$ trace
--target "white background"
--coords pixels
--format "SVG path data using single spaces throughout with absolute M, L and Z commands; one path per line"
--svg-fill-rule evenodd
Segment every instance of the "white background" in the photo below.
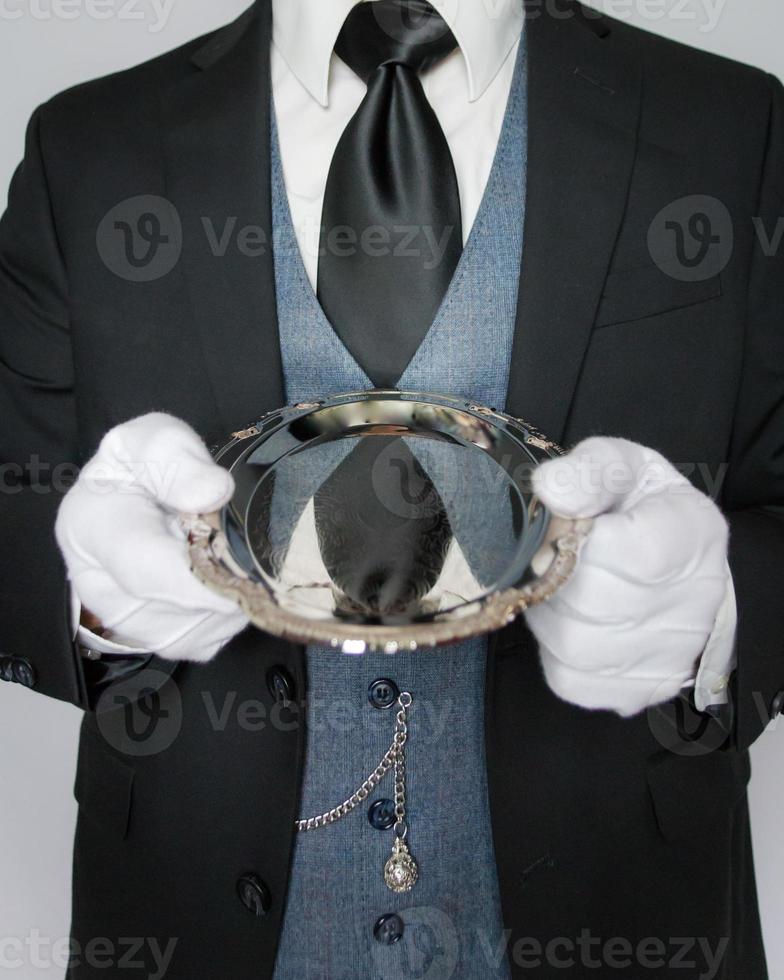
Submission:
M 19 980 L 62 976 L 56 948 L 48 966 L 2 967 L 3 939 L 38 934 L 51 941 L 68 936 L 70 853 L 76 810 L 72 795 L 79 712 L 72 707 L 35 695 L 17 686 L 1 684 L 0 693 L 0 975 Z M 0 0 L 0 208 L 4 207 L 7 184 L 22 152 L 25 123 L 35 106 L 71 84 L 143 61 L 232 19 L 247 4 L 244 0 L 79 0 Z M 764 68 L 784 79 L 784 10 L 781 0 L 594 0 L 594 6 L 637 25 Z M 751 794 L 757 873 L 772 980 L 784 980 L 784 845 L 782 841 L 784 721 L 763 736 L 755 748 Z M 458 0 L 491 4 L 496 0 Z

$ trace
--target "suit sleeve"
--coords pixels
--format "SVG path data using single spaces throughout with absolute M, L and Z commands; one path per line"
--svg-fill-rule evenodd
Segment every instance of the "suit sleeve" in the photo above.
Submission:
M 771 103 L 767 152 L 760 184 L 759 205 L 754 217 L 758 232 L 750 271 L 743 372 L 735 419 L 729 471 L 724 491 L 724 505 L 730 524 L 730 560 L 738 605 L 736 700 L 736 718 L 738 747 L 745 749 L 760 735 L 781 704 L 784 687 L 784 241 L 773 249 L 774 235 L 784 215 L 784 89 L 778 81 L 770 77 Z
M 0 649 L 3 680 L 20 682 L 45 694 L 77 704 L 83 704 L 83 681 L 70 629 L 67 578 L 53 534 L 55 516 L 62 496 L 75 475 L 78 457 L 73 367 L 69 326 L 67 276 L 53 217 L 42 148 L 42 110 L 36 111 L 28 127 L 24 160 L 12 180 L 7 211 L 0 221 L 0 501 Z

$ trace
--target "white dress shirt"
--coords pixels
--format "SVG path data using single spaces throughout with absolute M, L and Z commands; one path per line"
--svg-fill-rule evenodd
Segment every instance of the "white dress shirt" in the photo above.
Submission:
M 356 3 L 373 0 L 273 0 L 273 39 L 271 51 L 272 88 L 285 183 L 294 229 L 308 278 L 315 290 L 323 199 L 331 160 L 340 136 L 365 95 L 366 85 L 332 51 L 345 19 Z M 496 0 L 491 4 L 475 0 L 431 0 L 455 35 L 459 47 L 421 78 L 424 90 L 445 134 L 454 161 L 460 196 L 464 241 L 469 236 L 491 169 L 514 72 L 515 56 L 525 22 L 521 0 Z M 736 621 L 734 588 L 728 575 L 727 596 L 702 659 L 696 683 L 696 701 L 699 708 L 727 701 L 726 683 L 733 664 Z M 78 632 L 80 643 L 96 652 L 117 653 L 138 652 L 97 636 L 80 626 Z M 74 618 L 78 623 L 79 603 L 74 597 Z

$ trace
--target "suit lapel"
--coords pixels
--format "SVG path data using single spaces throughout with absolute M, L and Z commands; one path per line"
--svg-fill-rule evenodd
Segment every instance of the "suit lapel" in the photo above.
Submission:
M 269 162 L 270 85 L 269 58 L 271 24 L 269 4 L 262 0 L 228 27 L 220 31 L 192 56 L 193 73 L 167 90 L 162 98 L 163 138 L 167 194 L 177 208 L 183 225 L 183 251 L 179 266 L 186 282 L 196 338 L 204 353 L 221 430 L 227 432 L 245 425 L 261 412 L 283 405 L 284 393 L 278 336 L 272 251 Z
M 554 439 L 562 438 L 625 207 L 635 153 L 640 94 L 639 67 L 620 55 L 602 21 L 587 16 L 575 5 L 570 16 L 562 19 L 544 11 L 542 4 L 532 4 L 526 25 L 528 52 L 528 157 L 525 238 L 507 407 L 512 414 L 528 417 Z

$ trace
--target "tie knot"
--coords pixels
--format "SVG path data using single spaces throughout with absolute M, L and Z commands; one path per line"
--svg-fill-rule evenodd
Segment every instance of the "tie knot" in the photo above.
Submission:
M 365 83 L 377 69 L 388 64 L 403 64 L 418 73 L 432 67 L 455 49 L 457 41 L 442 17 L 427 0 L 363 0 L 352 9 L 342 29 L 335 46 L 335 52 Z

